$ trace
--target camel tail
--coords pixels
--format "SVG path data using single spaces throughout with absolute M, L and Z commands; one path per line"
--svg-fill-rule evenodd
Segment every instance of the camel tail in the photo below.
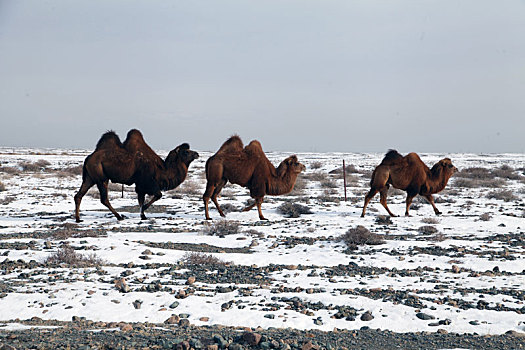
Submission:
M 95 151 L 97 150 L 115 147 L 115 146 L 119 147 L 123 147 L 123 145 L 118 136 L 114 131 L 110 130 L 103 134 L 102 136 L 97 143 Z

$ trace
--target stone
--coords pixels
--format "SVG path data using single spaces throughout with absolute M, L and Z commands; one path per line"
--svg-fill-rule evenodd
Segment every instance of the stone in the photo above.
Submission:
M 363 313 L 360 318 L 363 321 L 370 321 L 375 318 L 374 317 L 370 311 L 366 311 L 368 312 Z
M 196 277 L 195 276 L 192 276 L 188 277 L 188 278 L 186 282 L 187 285 L 191 285 L 195 283 L 196 279 Z
M 127 323 L 120 323 L 119 326 L 120 330 L 123 331 L 132 331 L 133 329 L 132 325 L 131 325 Z
M 169 305 L 169 308 L 172 309 L 177 308 L 179 306 L 179 302 L 175 301 L 173 303 Z
M 185 318 L 179 320 L 179 326 L 183 327 L 187 327 L 190 326 L 190 322 L 189 319 Z
M 176 315 L 172 315 L 172 316 L 165 320 L 164 323 L 165 324 L 178 324 L 180 319 L 179 316 Z
M 143 302 L 142 300 L 136 300 L 132 303 L 135 309 L 140 309 Z
M 260 334 L 252 332 L 245 332 L 243 335 L 243 340 L 249 344 L 249 345 L 254 346 L 258 345 L 260 341 L 262 336 Z
M 125 278 L 120 278 L 115 281 L 115 287 L 121 292 L 126 293 L 130 292 L 130 289 L 126 282 Z
M 200 320 L 198 321 L 207 322 L 209 321 L 209 317 L 202 317 L 198 319 Z
M 431 315 L 426 314 L 424 313 L 420 312 L 416 314 L 416 317 L 422 320 L 430 320 L 435 319 L 435 317 Z
M 460 268 L 456 265 L 452 265 L 451 269 L 453 273 L 458 273 L 460 272 Z

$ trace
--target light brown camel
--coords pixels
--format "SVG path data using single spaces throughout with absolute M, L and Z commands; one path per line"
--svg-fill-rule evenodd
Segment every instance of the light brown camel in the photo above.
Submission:
M 249 189 L 251 197 L 255 199 L 255 203 L 242 210 L 247 211 L 257 205 L 260 220 L 266 220 L 261 211 L 261 205 L 265 195 L 282 195 L 292 191 L 298 175 L 307 168 L 300 163 L 295 155 L 288 157 L 276 169 L 265 155 L 259 142 L 254 140 L 245 148 L 239 136 L 234 135 L 225 142 L 221 147 L 206 163 L 206 171 L 207 185 L 203 197 L 206 219 L 210 220 L 208 205 L 209 199 L 211 198 L 221 216 L 225 216 L 217 201 L 217 197 L 225 184 L 229 181 Z
M 409 208 L 414 197 L 419 194 L 427 199 L 432 206 L 436 215 L 441 214 L 434 202 L 432 194 L 437 193 L 443 190 L 447 184 L 450 177 L 459 170 L 454 166 L 449 158 L 444 158 L 437 163 L 430 169 L 424 164 L 416 153 L 410 153 L 404 157 L 395 150 L 390 150 L 385 156 L 380 165 L 376 167 L 373 172 L 370 184 L 371 188 L 365 198 L 361 217 L 364 217 L 367 205 L 378 191 L 380 194 L 380 202 L 387 211 L 392 217 L 396 217 L 389 209 L 387 205 L 387 195 L 390 184 L 395 188 L 403 190 L 407 192 L 405 216 L 409 216 Z
M 144 212 L 153 203 L 162 197 L 161 190 L 169 190 L 177 187 L 185 180 L 190 163 L 199 156 L 197 152 L 190 150 L 188 143 L 183 143 L 169 153 L 164 161 L 146 144 L 140 131 L 133 129 L 129 132 L 123 145 L 118 136 L 112 131 L 105 133 L 98 142 L 95 151 L 86 158 L 83 167 L 83 183 L 74 198 L 75 202 L 75 220 L 80 223 L 79 209 L 82 198 L 91 187 L 96 184 L 100 193 L 100 200 L 115 216 L 119 220 L 123 219 L 109 203 L 107 187 L 109 180 L 115 183 L 120 183 L 128 185 L 135 183 L 141 215 L 141 219 L 146 219 Z M 145 194 L 153 195 L 152 199 L 145 204 Z

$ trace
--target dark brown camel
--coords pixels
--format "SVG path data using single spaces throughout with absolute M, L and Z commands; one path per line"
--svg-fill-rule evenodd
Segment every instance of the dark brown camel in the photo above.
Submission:
M 449 158 L 444 158 L 437 163 L 430 169 L 424 164 L 416 153 L 410 153 L 404 157 L 395 150 L 390 150 L 385 156 L 380 165 L 376 167 L 372 174 L 372 178 L 370 183 L 371 189 L 365 197 L 364 205 L 361 216 L 364 217 L 367 205 L 378 191 L 380 194 L 380 202 L 387 211 L 392 217 L 396 217 L 389 209 L 387 205 L 387 195 L 390 184 L 395 188 L 403 190 L 407 192 L 405 216 L 409 216 L 409 208 L 414 197 L 419 194 L 427 199 L 432 206 L 436 215 L 441 214 L 434 202 L 432 194 L 442 191 L 450 178 L 457 170 Z
M 304 165 L 300 163 L 295 155 L 286 158 L 276 169 L 264 154 L 261 144 L 255 140 L 245 147 L 239 137 L 235 135 L 226 141 L 221 147 L 206 163 L 206 171 L 207 185 L 203 197 L 206 219 L 210 220 L 208 205 L 209 199 L 211 198 L 221 216 L 225 216 L 217 201 L 217 197 L 225 184 L 229 182 L 240 185 L 249 189 L 251 197 L 255 199 L 255 203 L 242 210 L 247 211 L 257 205 L 260 220 L 266 220 L 261 211 L 261 204 L 265 195 L 282 195 L 292 191 L 298 174 L 306 169 Z
M 124 219 L 114 209 L 109 202 L 107 188 L 109 180 L 115 183 L 130 185 L 135 183 L 141 215 L 141 219 L 146 219 L 144 212 L 153 203 L 162 197 L 161 191 L 174 189 L 185 180 L 190 163 L 199 156 L 197 152 L 190 150 L 187 143 L 182 144 L 170 152 L 164 161 L 146 144 L 140 131 L 133 129 L 128 132 L 126 140 L 123 144 L 113 131 L 106 132 L 98 142 L 95 151 L 85 159 L 83 170 L 83 183 L 74 198 L 75 202 L 75 220 L 80 223 L 79 209 L 82 198 L 93 185 L 97 185 L 100 195 L 100 200 L 115 216 L 119 220 Z M 144 204 L 146 194 L 153 195 L 150 201 Z

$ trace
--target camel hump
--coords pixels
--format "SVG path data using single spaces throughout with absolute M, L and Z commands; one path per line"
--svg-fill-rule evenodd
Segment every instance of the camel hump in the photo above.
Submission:
M 119 137 L 113 130 L 110 130 L 103 134 L 99 140 L 96 145 L 96 150 L 113 148 L 116 147 L 123 147 L 123 145 Z
M 403 156 L 396 150 L 390 149 L 385 155 L 385 156 L 382 161 L 381 164 L 386 165 L 391 164 L 403 158 Z
M 230 152 L 235 151 L 239 151 L 243 149 L 243 143 L 241 139 L 238 135 L 232 135 L 230 138 L 223 143 L 218 152 L 226 152 L 224 151 Z
M 145 143 L 142 133 L 139 130 L 135 129 L 131 129 L 127 134 L 126 140 L 124 141 L 124 145 L 126 145 L 130 143 L 140 141 L 144 143 Z
M 260 142 L 256 140 L 252 140 L 245 148 L 246 152 L 254 154 L 257 154 L 264 153 Z

